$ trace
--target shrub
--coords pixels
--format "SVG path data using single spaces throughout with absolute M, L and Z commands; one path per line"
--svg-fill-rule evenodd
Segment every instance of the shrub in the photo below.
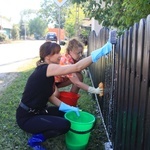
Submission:
M 1 33 L 0 34 L 0 41 L 5 41 L 7 37 L 6 36 L 5 34 Z

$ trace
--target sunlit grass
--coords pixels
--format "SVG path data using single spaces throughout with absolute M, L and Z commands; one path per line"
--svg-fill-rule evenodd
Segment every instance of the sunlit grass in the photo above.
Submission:
M 30 135 L 20 129 L 16 123 L 16 117 L 15 119 L 16 109 L 20 101 L 24 87 L 29 76 L 33 71 L 36 65 L 35 64 L 38 59 L 37 57 L 36 59 L 35 59 L 19 68 L 18 67 L 19 74 L 18 76 L 12 83 L 3 93 L 0 98 L 0 145 L 0 149 L 7 150 L 15 150 L 13 149 L 22 150 L 27 150 L 31 149 L 27 146 L 27 141 Z M 95 127 L 91 134 L 90 141 L 89 140 L 88 150 L 94 150 L 98 149 L 99 150 L 103 150 L 103 143 L 106 138 L 104 132 L 104 130 L 101 124 L 101 119 L 97 118 L 96 126 Z M 81 89 L 79 93 L 81 96 L 79 100 L 78 99 L 78 104 L 81 109 L 90 113 L 91 113 L 96 116 L 97 115 L 96 108 L 96 104 L 95 100 L 93 100 L 91 95 L 90 95 L 86 92 L 82 90 Z M 47 140 L 44 144 L 47 149 L 48 150 L 66 150 L 65 141 L 65 135 L 63 135 L 56 138 L 54 138 Z M 84 81 L 84 82 L 90 84 L 90 79 L 86 77 L 85 76 Z M 68 90 L 67 88 L 64 90 Z

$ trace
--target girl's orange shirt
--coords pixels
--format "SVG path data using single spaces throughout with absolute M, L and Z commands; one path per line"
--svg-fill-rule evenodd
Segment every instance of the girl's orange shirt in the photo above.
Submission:
M 71 56 L 69 54 L 65 54 L 63 55 L 62 56 L 60 61 L 60 65 L 65 65 L 74 64 L 75 63 Z M 55 81 L 56 83 L 63 82 L 68 79 L 68 78 L 74 76 L 71 74 L 66 74 L 68 75 L 55 76 Z

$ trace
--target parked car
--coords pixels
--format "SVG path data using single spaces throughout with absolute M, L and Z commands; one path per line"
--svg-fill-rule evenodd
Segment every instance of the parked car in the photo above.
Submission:
M 46 37 L 46 41 L 55 41 L 57 44 L 57 36 L 55 32 L 51 32 L 47 33 Z

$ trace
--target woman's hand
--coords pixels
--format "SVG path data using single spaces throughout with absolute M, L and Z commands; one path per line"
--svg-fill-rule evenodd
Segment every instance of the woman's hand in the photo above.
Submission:
M 107 42 L 104 46 L 98 49 L 91 52 L 92 62 L 96 62 L 103 56 L 108 54 L 112 49 L 112 44 L 109 42 Z
M 79 113 L 79 108 L 77 107 L 71 106 L 62 102 L 61 103 L 61 104 L 59 108 L 60 111 L 67 112 L 74 111 L 78 117 L 79 115 L 80 117 Z

